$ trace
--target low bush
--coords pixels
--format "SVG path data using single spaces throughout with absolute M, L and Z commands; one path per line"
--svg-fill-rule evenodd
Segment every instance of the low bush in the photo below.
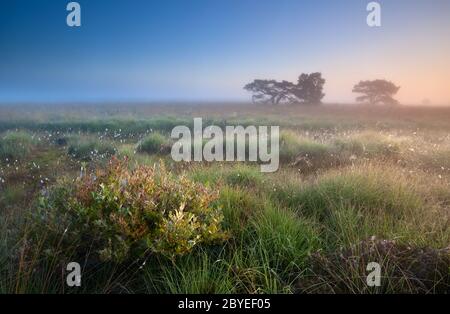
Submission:
M 148 253 L 158 253 L 171 258 L 188 253 L 196 246 L 202 244 L 211 244 L 228 238 L 221 225 L 223 218 L 221 208 L 212 205 L 218 194 L 182 177 L 175 179 L 162 165 L 161 168 L 140 166 L 130 172 L 126 162 L 112 159 L 108 168 L 93 175 L 79 178 L 72 190 L 61 188 L 41 198 L 39 210 L 34 217 L 37 230 L 43 231 L 49 241 L 46 251 L 52 253 L 56 250 L 62 251 L 76 244 L 75 250 L 83 256 L 92 250 L 101 260 L 121 262 L 133 257 L 140 257 Z

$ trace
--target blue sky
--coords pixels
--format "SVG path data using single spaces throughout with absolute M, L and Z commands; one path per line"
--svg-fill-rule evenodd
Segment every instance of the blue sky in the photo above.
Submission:
M 382 6 L 382 28 L 369 28 L 366 23 L 366 7 L 368 0 L 313 0 L 309 1 L 293 0 L 92 0 L 77 1 L 81 4 L 82 27 L 72 29 L 66 25 L 67 0 L 2 0 L 0 4 L 0 102 L 114 101 L 207 100 L 244 100 L 250 98 L 241 87 L 255 78 L 269 78 L 294 80 L 302 72 L 321 71 L 327 80 L 325 88 L 326 101 L 348 102 L 354 98 L 351 92 L 352 85 L 361 79 L 387 78 L 402 86 L 399 99 L 412 104 L 428 98 L 437 103 L 450 102 L 450 0 L 399 0 L 379 1 Z

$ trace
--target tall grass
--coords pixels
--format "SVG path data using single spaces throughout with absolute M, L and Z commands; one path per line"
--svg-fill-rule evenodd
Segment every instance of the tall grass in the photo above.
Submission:
M 367 131 L 341 138 L 337 138 L 334 140 L 334 144 L 340 152 L 350 154 L 361 157 L 368 157 L 370 158 L 377 157 L 381 159 L 392 158 L 398 157 L 400 150 L 400 146 L 398 142 L 382 134 L 371 131 Z
M 396 108 L 395 113 L 371 113 L 369 109 L 340 108 L 345 114 L 335 115 L 339 110 L 323 108 L 267 109 L 267 114 L 247 115 L 210 111 L 203 124 L 228 125 L 280 125 L 282 129 L 280 141 L 281 170 L 274 174 L 262 174 L 257 164 L 217 162 L 209 163 L 173 163 L 167 153 L 170 129 L 180 124 L 192 127 L 192 112 L 174 117 L 165 115 L 127 119 L 114 117 L 79 119 L 57 117 L 53 119 L 1 122 L 1 130 L 21 128 L 39 132 L 44 141 L 36 141 L 36 136 L 24 131 L 8 131 L 0 136 L 0 178 L 0 210 L 0 292 L 11 293 L 310 293 L 318 292 L 333 293 L 428 293 L 445 292 L 450 290 L 448 248 L 450 242 L 449 213 L 450 199 L 448 122 L 443 111 L 438 127 L 418 114 L 411 123 L 399 114 L 409 113 Z M 122 261 L 100 261 L 94 257 L 93 240 L 100 234 L 93 231 L 110 225 L 99 219 L 90 220 L 92 228 L 77 227 L 65 232 L 67 197 L 62 197 L 51 220 L 58 235 L 53 237 L 44 227 L 33 232 L 31 221 L 43 213 L 35 209 L 39 197 L 48 195 L 52 187 L 39 181 L 50 175 L 51 186 L 66 182 L 70 186 L 78 173 L 80 159 L 95 172 L 115 153 L 121 156 L 130 156 L 130 169 L 136 169 L 141 165 L 152 165 L 165 158 L 175 184 L 181 174 L 219 194 L 212 204 L 224 214 L 221 226 L 227 235 L 226 240 L 206 245 L 199 244 L 185 255 L 170 258 L 151 252 Z M 148 184 L 139 186 L 124 208 L 123 201 L 129 180 L 119 180 L 115 197 L 108 198 L 108 204 L 100 203 L 99 211 L 117 207 L 125 219 L 136 219 L 132 214 Z M 65 283 L 67 258 L 80 262 L 82 269 L 82 288 L 69 288 Z M 378 288 L 367 287 L 365 266 L 370 261 L 380 262 L 383 270 L 382 286 Z M 185 208 L 183 203 L 169 203 L 166 199 L 187 197 L 185 192 L 166 192 L 156 193 L 150 204 L 168 204 L 166 210 Z M 25 160 L 19 168 L 4 161 Z M 84 241 L 66 241 L 68 233 Z M 117 229 L 124 227 L 124 220 L 117 220 Z M 140 228 L 129 228 L 129 232 L 138 232 Z M 151 173 L 143 170 L 142 175 L 151 177 Z M 150 215 L 143 218 L 148 223 Z M 195 229 L 196 223 L 188 223 Z
M 305 157 L 311 160 L 320 160 L 327 159 L 329 154 L 331 153 L 331 148 L 325 144 L 317 142 L 311 140 L 306 138 L 302 138 L 294 132 L 285 131 L 281 133 L 280 140 L 280 161 L 287 162 L 293 162 L 299 157 Z
M 154 132 L 139 141 L 135 149 L 139 152 L 151 154 L 165 154 L 170 153 L 171 147 L 171 141 L 164 135 L 158 132 Z
M 110 157 L 116 153 L 116 148 L 114 143 L 110 141 L 106 140 L 101 140 L 97 138 L 93 137 L 72 137 L 69 141 L 68 150 L 68 154 L 72 157 L 79 160 L 86 161 L 90 161 L 98 159 L 106 158 Z
M 271 206 L 267 206 L 265 210 L 255 217 L 252 221 L 253 227 L 255 231 L 254 237 L 264 250 L 269 253 L 268 261 L 271 267 L 284 276 L 289 276 L 290 272 L 301 271 L 305 264 L 306 257 L 320 247 L 320 231 L 316 229 L 314 223 L 298 216 L 293 212 Z
M 36 141 L 31 134 L 23 131 L 16 131 L 14 132 L 8 132 L 0 137 L 0 161 L 4 162 L 18 160 L 23 159 L 31 151 L 33 147 L 36 143 Z

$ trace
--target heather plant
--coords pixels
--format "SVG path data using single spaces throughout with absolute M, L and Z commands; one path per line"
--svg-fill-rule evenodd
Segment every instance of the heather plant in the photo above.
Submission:
M 133 257 L 142 257 L 149 253 L 158 253 L 171 258 L 189 253 L 195 246 L 218 243 L 226 239 L 227 235 L 221 226 L 223 216 L 220 208 L 211 204 L 217 199 L 217 193 L 189 180 L 183 176 L 175 179 L 165 168 L 163 164 L 159 167 L 139 166 L 130 171 L 125 160 L 112 159 L 107 169 L 92 175 L 86 175 L 77 179 L 73 189 L 50 193 L 50 195 L 41 198 L 39 212 L 37 216 L 39 229 L 44 229 L 47 238 L 55 238 L 48 244 L 59 242 L 59 246 L 50 245 L 46 252 L 57 253 L 53 250 L 64 250 L 67 245 L 77 244 L 76 252 L 85 255 L 87 251 L 93 249 L 100 260 L 107 261 L 121 262 Z

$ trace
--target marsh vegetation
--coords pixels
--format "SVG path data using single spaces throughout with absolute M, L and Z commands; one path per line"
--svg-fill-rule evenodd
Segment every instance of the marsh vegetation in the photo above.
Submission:
M 161 105 L 28 107 L 0 107 L 0 293 L 366 293 L 429 293 L 448 292 L 450 288 L 450 114 L 449 108 L 340 106 L 305 107 L 203 104 L 178 106 Z M 193 117 L 203 117 L 205 125 L 280 125 L 280 170 L 274 173 L 260 173 L 258 163 L 240 162 L 174 162 L 170 156 L 170 131 L 177 125 L 192 126 Z M 73 260 L 81 264 L 83 273 L 82 287 L 69 288 L 65 283 L 65 266 Z M 366 265 L 370 262 L 379 262 L 382 268 L 381 287 L 368 287 Z

